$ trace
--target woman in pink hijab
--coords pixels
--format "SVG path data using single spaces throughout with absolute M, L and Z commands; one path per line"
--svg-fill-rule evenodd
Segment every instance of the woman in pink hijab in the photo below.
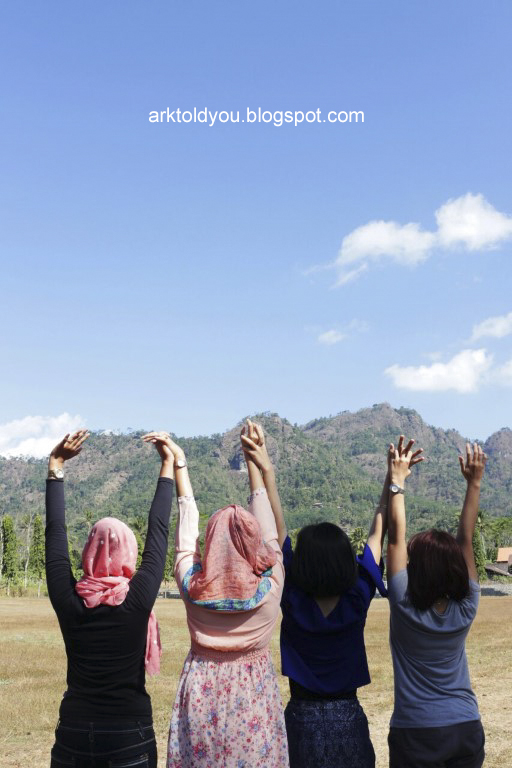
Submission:
M 175 464 L 179 514 L 176 530 L 175 576 L 186 608 L 191 647 L 181 675 L 171 718 L 168 748 L 168 768 L 254 768 L 261 765 L 267 768 L 288 768 L 288 752 L 283 710 L 275 671 L 270 657 L 269 644 L 279 613 L 284 577 L 281 547 L 286 531 L 273 471 L 260 427 L 248 421 L 247 432 L 242 438 L 250 485 L 249 509 L 233 504 L 215 512 L 207 524 L 203 556 L 199 547 L 199 515 L 189 479 L 185 456 L 182 451 Z
M 172 441 L 167 433 L 150 433 L 142 439 L 155 445 L 161 457 L 161 471 L 149 516 L 147 537 L 140 567 L 136 573 L 137 544 L 134 534 L 126 524 L 115 518 L 103 518 L 93 526 L 82 553 L 83 578 L 76 582 L 71 570 L 65 521 L 64 484 L 64 463 L 79 454 L 89 433 L 84 429 L 67 436 L 55 447 L 50 456 L 46 495 L 46 573 L 49 597 L 59 620 L 67 655 L 67 688 L 60 706 L 60 717 L 51 757 L 51 768 L 70 766 L 77 768 L 110 768 L 123 766 L 157 768 L 157 755 L 150 698 L 145 689 L 145 673 L 158 673 L 161 650 L 156 619 L 152 609 L 162 580 L 167 551 L 168 531 L 173 485 L 174 459 Z

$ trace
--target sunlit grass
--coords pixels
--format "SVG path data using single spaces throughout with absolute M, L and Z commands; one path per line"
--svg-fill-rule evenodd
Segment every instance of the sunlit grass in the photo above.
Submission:
M 65 653 L 56 618 L 47 599 L 0 599 L 0 752 L 2 768 L 47 768 L 59 704 L 65 685 Z M 478 614 L 468 640 L 468 652 L 472 682 L 478 698 L 486 734 L 487 768 L 500 768 L 509 761 L 512 726 L 510 628 L 512 621 L 512 597 L 482 598 Z M 379 768 L 387 767 L 387 734 L 393 695 L 391 660 L 388 643 L 388 606 L 385 600 L 374 600 L 368 617 L 366 641 L 373 684 L 360 691 L 360 699 L 368 717 Z M 165 766 L 165 751 L 169 716 L 183 662 L 189 647 L 189 639 L 182 602 L 174 600 L 159 600 L 156 607 L 164 648 L 161 675 L 148 681 L 148 689 L 152 697 L 161 766 Z M 278 630 L 272 639 L 272 651 L 277 670 L 279 666 Z M 280 677 L 280 686 L 284 702 L 287 697 L 287 681 Z

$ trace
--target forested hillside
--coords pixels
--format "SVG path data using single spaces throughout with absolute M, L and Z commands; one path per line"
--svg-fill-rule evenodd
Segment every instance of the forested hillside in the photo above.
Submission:
M 378 498 L 385 473 L 387 445 L 401 433 L 414 437 L 428 458 L 413 473 L 408 484 L 407 511 L 411 531 L 434 525 L 452 529 L 463 500 L 465 485 L 458 466 L 458 452 L 464 449 L 465 438 L 452 429 L 447 431 L 427 425 L 416 411 L 382 404 L 355 413 L 343 412 L 333 417 L 317 419 L 303 426 L 293 425 L 276 414 L 261 414 L 255 417 L 264 425 L 270 454 L 276 466 L 280 492 L 289 527 L 293 529 L 315 520 L 324 519 L 340 523 L 348 529 L 367 526 Z M 125 434 L 92 434 L 81 455 L 66 466 L 66 490 L 70 536 L 76 553 L 91 523 L 98 516 L 113 515 L 128 521 L 143 534 L 159 467 L 157 453 L 140 439 L 142 432 Z M 240 424 L 228 432 L 207 437 L 176 438 L 187 454 L 192 481 L 204 525 L 209 514 L 230 502 L 245 503 L 248 490 L 247 475 L 239 440 Z M 512 430 L 502 428 L 483 444 L 489 460 L 481 498 L 482 516 L 491 546 L 512 543 Z M 30 520 L 36 513 L 44 514 L 44 486 L 47 461 L 28 459 L 0 459 L 0 515 L 13 517 L 21 560 L 30 534 Z

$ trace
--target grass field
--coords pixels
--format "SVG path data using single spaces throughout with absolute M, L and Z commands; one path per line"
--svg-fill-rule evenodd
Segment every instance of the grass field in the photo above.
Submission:
M 0 751 L 2 768 L 42 768 L 48 766 L 58 708 L 65 685 L 65 655 L 58 625 L 48 599 L 0 599 Z M 487 768 L 501 768 L 510 762 L 512 723 L 512 661 L 510 651 L 510 628 L 512 624 L 512 597 L 483 597 L 477 618 L 471 631 L 467 645 L 472 682 L 478 698 L 486 734 Z M 387 730 L 392 707 L 392 672 L 388 641 L 388 606 L 385 600 L 375 600 L 370 610 L 366 634 L 366 642 L 373 683 L 360 691 L 360 699 L 368 717 L 379 768 L 387 766 Z M 168 719 L 182 665 L 189 646 L 184 609 L 180 600 L 159 600 L 156 607 L 164 649 L 161 674 L 147 683 L 152 698 L 160 757 L 159 765 L 164 766 Z M 277 630 L 271 643 L 275 662 L 279 670 Z M 287 680 L 280 678 L 283 701 L 287 700 Z

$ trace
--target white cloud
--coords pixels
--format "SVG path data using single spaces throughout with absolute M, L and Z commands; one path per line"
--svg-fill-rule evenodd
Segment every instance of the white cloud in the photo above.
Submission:
M 394 221 L 375 220 L 359 227 L 344 237 L 337 259 L 332 266 L 338 270 L 337 286 L 344 285 L 356 279 L 374 263 L 386 260 L 402 265 L 413 267 L 429 258 L 435 248 L 453 249 L 462 248 L 470 251 L 491 249 L 512 238 L 512 217 L 498 211 L 481 195 L 468 193 L 458 198 L 449 200 L 435 212 L 437 230 L 431 231 L 423 229 L 418 223 L 400 224 Z
M 505 386 L 512 386 L 512 360 L 509 360 L 508 362 L 501 366 L 495 369 L 493 376 L 493 380 L 498 384 Z
M 475 195 L 469 193 L 456 199 L 448 201 L 437 210 L 435 215 L 438 226 L 437 236 L 441 246 L 450 247 L 462 246 L 471 251 L 494 248 L 501 242 L 512 238 L 512 217 L 498 211 L 480 194 Z
M 502 338 L 512 333 L 512 311 L 506 315 L 491 317 L 474 326 L 472 334 L 472 340 L 477 340 L 484 337 Z
M 409 390 L 435 392 L 453 390 L 462 393 L 476 392 L 483 381 L 492 363 L 492 356 L 484 349 L 473 350 L 467 349 L 461 351 L 446 363 L 435 362 L 431 365 L 409 366 L 403 367 L 396 364 L 389 367 L 385 370 L 385 374 L 389 376 L 396 387 Z
M 0 456 L 6 457 L 25 456 L 40 458 L 48 455 L 52 449 L 62 438 L 66 433 L 74 431 L 83 425 L 83 421 L 80 415 L 72 416 L 66 412 L 56 417 L 30 416 L 0 425 Z
M 354 279 L 367 269 L 370 263 L 380 261 L 387 258 L 400 264 L 413 266 L 425 260 L 433 246 L 436 238 L 431 232 L 422 231 L 419 225 L 415 223 L 401 225 L 393 221 L 372 221 L 367 224 L 359 227 L 343 239 L 342 246 L 335 264 L 339 271 L 338 285 L 344 284 Z
M 340 332 L 335 330 L 330 330 L 320 334 L 317 339 L 320 344 L 327 345 L 333 345 L 341 341 L 347 337 L 346 334 Z

